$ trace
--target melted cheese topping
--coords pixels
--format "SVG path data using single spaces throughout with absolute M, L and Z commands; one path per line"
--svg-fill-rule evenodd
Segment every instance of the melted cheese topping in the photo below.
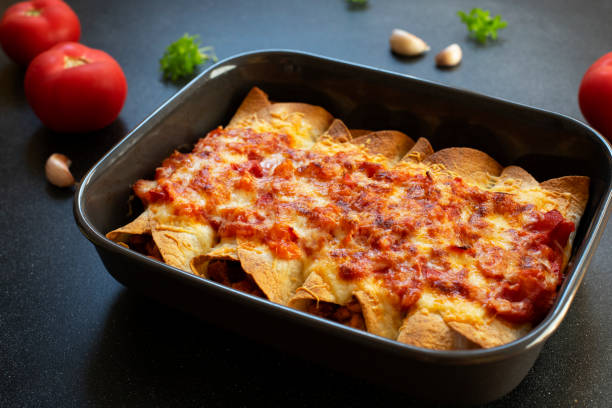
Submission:
M 359 287 L 370 293 L 383 293 L 386 300 L 383 305 L 404 313 L 416 304 L 451 320 L 478 321 L 494 314 L 516 323 L 534 322 L 543 317 L 554 301 L 574 225 L 566 221 L 546 192 L 536 187 L 525 189 L 512 182 L 497 184 L 488 179 L 480 185 L 471 184 L 438 166 L 412 162 L 393 163 L 382 156 L 369 154 L 364 147 L 325 139 L 315 142 L 298 113 L 265 122 L 253 118 L 248 121 L 249 129 L 217 129 L 199 141 L 192 153 L 184 154 L 176 152 L 157 169 L 155 182 L 141 181 L 135 187 L 136 193 L 158 217 L 169 216 L 212 228 L 218 240 L 238 239 L 266 245 L 278 260 L 302 260 L 305 278 L 313 270 L 324 278 L 340 305 L 349 302 L 353 291 Z

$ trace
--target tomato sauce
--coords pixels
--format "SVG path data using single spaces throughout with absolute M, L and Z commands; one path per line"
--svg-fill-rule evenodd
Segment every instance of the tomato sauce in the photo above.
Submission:
M 219 127 L 197 143 L 192 154 L 174 153 L 156 172 L 157 185 L 152 189 L 140 188 L 135 193 L 147 203 L 170 203 L 175 214 L 210 223 L 221 237 L 255 240 L 268 247 L 277 259 L 329 258 L 338 266 L 337 275 L 344 280 L 373 279 L 385 287 L 399 308 L 406 311 L 418 301 L 424 290 L 478 302 L 494 314 L 515 323 L 535 322 L 545 315 L 554 300 L 561 281 L 564 249 L 575 226 L 555 210 L 542 213 L 532 205 L 518 203 L 511 194 L 487 191 L 467 184 L 460 178 L 435 173 L 425 167 L 406 165 L 392 167 L 376 162 L 356 147 L 337 152 L 298 149 L 287 135 L 255 132 L 249 129 L 224 130 Z M 501 228 L 492 221 L 494 217 L 503 218 L 509 226 Z M 485 286 L 475 285 L 470 277 L 476 273 Z M 489 238 L 495 234 L 503 237 L 503 244 Z

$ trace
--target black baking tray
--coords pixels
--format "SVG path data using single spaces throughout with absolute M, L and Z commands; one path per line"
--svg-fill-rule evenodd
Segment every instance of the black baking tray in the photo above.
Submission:
M 381 383 L 422 399 L 465 404 L 487 402 L 500 397 L 517 386 L 532 366 L 546 340 L 556 329 L 566 314 L 589 265 L 606 223 L 611 194 L 612 156 L 609 144 L 593 129 L 569 117 L 395 73 L 305 53 L 285 50 L 265 50 L 242 54 L 217 63 L 194 79 L 131 132 L 93 167 L 81 182 L 75 195 L 74 214 L 81 231 L 93 243 L 110 274 L 127 287 L 136 289 L 164 303 L 192 313 L 204 319 L 340 370 Z M 453 146 L 467 146 L 485 151 L 504 165 L 520 165 L 540 180 L 571 174 L 591 177 L 590 198 L 576 235 L 565 279 L 553 308 L 544 320 L 526 336 L 512 343 L 491 349 L 454 351 L 427 350 L 385 339 L 248 295 L 171 267 L 118 245 L 105 238 L 107 232 L 129 222 L 131 185 L 136 179 L 153 177 L 154 169 L 176 148 L 188 149 L 209 131 L 228 121 L 251 86 L 258 86 L 269 94 L 272 100 L 312 103 L 323 107 L 352 128 L 373 129 L 397 129 L 411 136 L 428 138 L 436 150 Z

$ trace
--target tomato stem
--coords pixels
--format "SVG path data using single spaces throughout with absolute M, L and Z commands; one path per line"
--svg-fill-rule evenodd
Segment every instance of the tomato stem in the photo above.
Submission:
M 34 17 L 39 16 L 42 14 L 42 10 L 40 9 L 31 9 L 24 12 L 24 15 L 31 17 Z
M 73 57 L 65 55 L 64 58 L 64 68 L 70 68 L 79 66 L 84 65 L 89 63 L 91 62 L 84 57 Z

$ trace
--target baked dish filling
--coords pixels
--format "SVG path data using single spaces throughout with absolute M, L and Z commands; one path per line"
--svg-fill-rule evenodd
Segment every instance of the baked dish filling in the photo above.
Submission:
M 425 138 L 414 141 L 402 132 L 392 130 L 374 131 L 349 129 L 321 107 L 298 103 L 272 103 L 261 89 L 253 88 L 227 126 L 217 128 L 198 141 L 191 153 L 175 152 L 157 168 L 154 180 L 138 180 L 132 188 L 146 210 L 132 222 L 107 234 L 109 239 L 168 264 L 238 290 L 391 339 L 421 347 L 447 350 L 497 346 L 518 339 L 545 317 L 554 302 L 563 279 L 575 231 L 588 199 L 589 178 L 574 175 L 539 182 L 519 166 L 504 167 L 482 151 L 461 147 L 435 151 Z

